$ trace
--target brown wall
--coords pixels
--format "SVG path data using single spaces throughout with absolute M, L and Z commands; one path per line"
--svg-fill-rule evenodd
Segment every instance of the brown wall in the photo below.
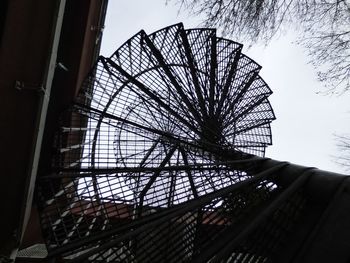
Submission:
M 25 189 L 30 175 L 38 122 L 40 106 L 43 98 L 43 93 L 35 91 L 35 87 L 43 86 L 44 79 L 47 71 L 54 31 L 55 16 L 59 0 L 3 0 L 1 7 L 7 8 L 0 11 L 2 18 L 0 22 L 0 138 L 1 144 L 0 151 L 1 163 L 0 184 L 1 188 L 0 193 L 0 254 L 7 254 L 16 239 L 16 231 L 20 223 L 20 215 L 24 208 Z M 67 0 L 58 52 L 57 61 L 62 63 L 70 70 L 67 72 L 56 67 L 55 71 L 40 160 L 39 175 L 49 172 L 52 149 L 52 138 L 58 122 L 57 120 L 61 112 L 72 102 L 81 82 L 89 70 L 99 48 L 99 44 L 95 40 L 99 33 L 98 26 L 101 19 L 101 7 L 105 0 Z M 15 81 L 21 81 L 28 89 L 20 90 L 15 88 Z
M 1 39 L 0 62 L 0 135 L 1 145 L 0 149 L 1 165 L 0 184 L 2 188 L 0 192 L 0 209 L 1 213 L 0 230 L 0 247 L 10 246 L 18 225 L 26 180 L 30 172 L 32 153 L 34 149 L 33 143 L 36 136 L 36 126 L 38 119 L 38 111 L 41 100 L 40 93 L 33 91 L 22 91 L 15 89 L 14 85 L 16 80 L 20 81 L 29 86 L 33 87 L 43 85 L 51 39 L 51 31 L 55 8 L 55 1 L 36 0 L 30 1 L 12 0 L 7 2 L 7 13 L 4 22 L 4 29 Z

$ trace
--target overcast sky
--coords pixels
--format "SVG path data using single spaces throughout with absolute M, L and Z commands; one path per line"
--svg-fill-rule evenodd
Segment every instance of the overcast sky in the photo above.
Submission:
M 316 93 L 322 90 L 322 84 L 316 81 L 316 75 L 311 65 L 307 65 L 307 59 L 304 49 L 291 43 L 297 39 L 292 32 L 287 35 L 282 36 L 275 40 L 267 47 L 254 47 L 248 50 L 243 47 L 243 53 L 249 56 L 262 66 L 260 74 L 274 92 L 270 99 L 273 108 L 277 118 L 272 124 L 272 131 L 273 145 L 267 148 L 266 157 L 318 168 L 335 172 L 344 173 L 344 169 L 335 163 L 333 156 L 339 155 L 334 137 L 335 132 L 341 134 L 350 132 L 350 93 L 340 97 L 320 95 Z M 200 17 L 191 17 L 183 13 L 179 14 L 177 7 L 172 4 L 165 5 L 165 0 L 150 0 L 146 1 L 134 0 L 110 0 L 107 13 L 101 51 L 102 55 L 109 56 L 124 42 L 142 29 L 149 34 L 166 26 L 180 22 L 184 23 L 185 28 L 195 28 L 200 24 Z

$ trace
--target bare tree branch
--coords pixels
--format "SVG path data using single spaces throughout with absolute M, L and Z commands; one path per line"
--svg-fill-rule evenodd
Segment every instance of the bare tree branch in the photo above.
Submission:
M 220 28 L 222 34 L 228 36 L 233 36 L 240 41 L 247 42 L 251 44 L 262 41 L 266 44 L 278 34 L 282 33 L 291 28 L 301 29 L 301 33 L 298 43 L 306 47 L 310 58 L 310 61 L 318 71 L 318 78 L 327 88 L 327 92 L 342 94 L 350 89 L 350 70 L 349 66 L 350 62 L 350 4 L 348 0 L 235 0 L 173 0 L 180 4 L 181 8 L 189 10 L 194 15 L 205 15 L 203 26 Z
M 350 134 L 338 135 L 338 133 L 335 137 L 336 143 L 339 151 L 339 155 L 334 157 L 336 163 L 345 168 L 346 171 L 350 171 Z

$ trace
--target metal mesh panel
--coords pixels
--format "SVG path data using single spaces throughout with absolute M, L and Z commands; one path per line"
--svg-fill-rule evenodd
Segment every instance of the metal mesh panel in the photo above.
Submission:
M 285 247 L 290 245 L 286 243 L 288 236 L 292 234 L 295 230 L 301 215 L 306 206 L 306 197 L 303 192 L 302 188 L 296 192 L 287 200 L 263 222 L 257 227 L 252 235 L 247 238 L 245 242 L 241 245 L 242 251 L 241 253 L 249 251 L 250 256 L 246 255 L 244 261 L 243 259 L 239 262 L 249 262 L 253 257 L 253 255 L 258 256 L 259 260 L 253 262 L 276 262 L 274 256 L 280 252 Z M 233 262 L 238 258 L 243 256 L 236 253 L 230 257 L 230 261 Z
M 221 235 L 234 226 L 240 223 L 258 207 L 266 203 L 273 197 L 273 193 L 280 191 L 274 184 L 263 178 L 259 180 L 254 178 L 236 185 L 223 188 L 219 191 L 188 202 L 184 205 L 180 204 L 169 210 L 159 207 L 148 207 L 143 211 L 143 215 L 136 218 L 132 211 L 135 206 L 125 203 L 122 210 L 122 204 L 104 201 L 105 216 L 95 210 L 98 202 L 81 202 L 71 211 L 77 218 L 84 213 L 86 218 L 108 218 L 113 229 L 113 233 L 96 240 L 101 245 L 97 247 L 91 247 L 89 253 L 93 255 L 84 258 L 94 261 L 105 261 L 118 258 L 127 262 L 135 259 L 139 262 L 162 262 L 167 259 L 172 262 L 181 262 L 196 258 L 200 253 L 219 239 Z M 255 189 L 261 189 L 258 194 Z M 85 210 L 83 206 L 91 208 Z M 121 221 L 126 218 L 130 220 Z
M 102 235 L 96 235 L 91 246 L 80 254 L 75 251 L 76 261 L 101 262 L 185 262 L 191 261 L 200 262 L 214 260 L 223 260 L 229 262 L 270 262 L 275 252 L 285 245 L 282 240 L 294 229 L 305 206 L 305 197 L 301 190 L 291 192 L 277 208 L 271 210 L 268 216 L 255 225 L 250 234 L 245 236 L 241 241 L 231 246 L 229 255 L 220 255 L 221 248 L 239 235 L 240 231 L 251 222 L 250 218 L 259 217 L 259 212 L 269 206 L 284 191 L 283 187 L 279 187 L 268 179 L 273 173 L 267 172 L 256 177 L 221 189 L 212 193 L 173 207 L 169 209 L 154 208 L 144 211 L 144 216 L 123 222 L 120 215 L 110 213 L 112 227 L 110 231 L 102 232 Z

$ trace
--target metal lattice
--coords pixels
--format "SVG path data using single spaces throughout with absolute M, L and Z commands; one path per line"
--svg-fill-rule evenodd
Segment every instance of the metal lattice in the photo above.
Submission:
M 273 180 L 280 166 L 263 173 L 255 173 L 256 156 L 263 157 L 266 146 L 271 144 L 270 122 L 275 118 L 268 100 L 271 91 L 258 74 L 261 67 L 241 52 L 243 45 L 217 36 L 214 29 L 184 29 L 181 23 L 147 35 L 143 30 L 127 41 L 110 58 L 100 57 L 85 81 L 75 104 L 62 115 L 61 128 L 56 135 L 55 144 L 56 152 L 52 166 L 52 174 L 41 178 L 38 184 L 41 206 L 42 224 L 50 255 L 62 254 L 77 261 L 102 262 L 179 262 L 193 261 L 204 262 L 220 258 L 230 262 L 266 262 L 278 247 L 276 242 L 286 234 L 282 221 L 292 225 L 297 221 L 298 211 L 303 209 L 303 198 L 292 197 L 298 193 L 290 193 L 270 215 L 276 221 L 271 225 L 265 219 L 253 237 L 238 243 L 232 237 L 248 219 L 273 202 L 286 188 Z M 270 238 L 267 242 L 264 238 L 269 228 L 275 228 L 276 239 Z M 272 245 L 261 252 L 256 244 Z M 288 216 L 281 219 L 281 213 Z M 231 248 L 221 249 L 229 244 Z

